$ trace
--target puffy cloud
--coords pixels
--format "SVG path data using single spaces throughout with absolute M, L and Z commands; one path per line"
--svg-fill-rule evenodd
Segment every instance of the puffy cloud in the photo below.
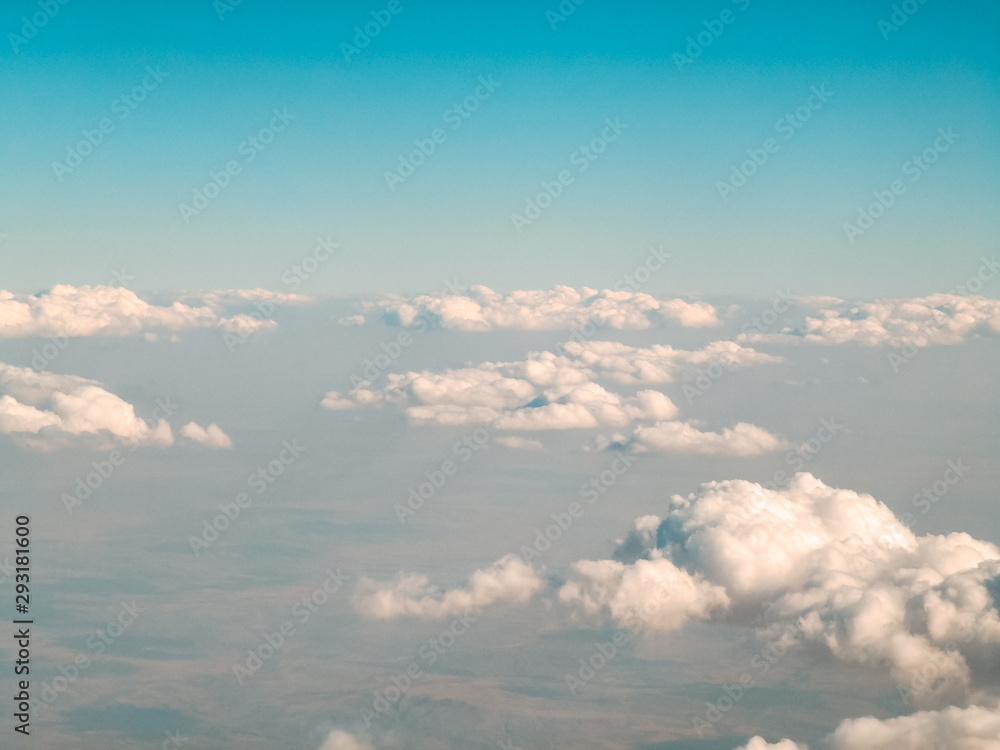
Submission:
M 965 708 L 951 707 L 936 711 L 922 711 L 911 715 L 884 720 L 869 717 L 846 720 L 839 725 L 825 745 L 835 750 L 1000 750 L 1000 709 L 973 705 Z M 805 745 L 799 745 L 787 739 L 775 744 L 769 744 L 759 737 L 755 737 L 745 746 L 735 750 L 809 750 Z
M 485 286 L 471 286 L 467 294 L 457 293 L 419 296 L 409 299 L 398 297 L 385 297 L 365 305 L 365 312 L 379 311 L 379 315 L 389 323 L 409 327 L 421 318 L 445 328 L 469 331 L 480 331 L 504 329 L 538 330 L 579 329 L 592 322 L 616 329 L 646 329 L 655 322 L 672 321 L 686 327 L 700 327 L 721 325 L 716 310 L 712 305 L 675 299 L 659 300 L 645 293 L 559 286 L 546 290 L 520 290 L 501 295 Z M 357 318 L 353 316 L 343 322 L 356 325 Z
M 827 486 L 809 474 L 799 473 L 785 490 L 773 491 L 747 481 L 710 482 L 688 497 L 673 496 L 668 515 L 641 517 L 612 560 L 577 562 L 558 597 L 589 616 L 601 613 L 619 622 L 647 608 L 647 621 L 655 627 L 677 628 L 689 617 L 763 628 L 762 635 L 772 639 L 794 633 L 799 640 L 823 645 L 838 658 L 855 663 L 887 666 L 896 682 L 909 688 L 918 704 L 936 705 L 969 697 L 972 673 L 966 653 L 1000 644 L 1000 620 L 992 592 L 1000 578 L 1000 549 L 965 534 L 915 536 L 883 505 L 870 496 Z
M 181 428 L 181 435 L 192 441 L 211 448 L 220 449 L 225 449 L 232 448 L 232 441 L 217 424 L 210 424 L 205 429 L 193 421 Z
M 657 422 L 651 426 L 638 426 L 628 443 L 637 453 L 651 451 L 708 455 L 753 456 L 788 448 L 788 443 L 764 429 L 748 423 L 738 423 L 731 428 L 725 428 L 720 432 L 704 432 L 689 423 L 677 421 Z
M 173 441 L 172 431 L 165 421 L 152 426 L 136 415 L 133 406 L 102 388 L 100 383 L 77 376 L 40 372 L 0 363 L 0 409 L 0 433 L 20 435 L 75 435 L 107 433 L 119 438 L 160 445 L 170 445 Z
M 816 309 L 813 315 L 807 316 L 800 327 L 785 329 L 779 333 L 749 333 L 738 336 L 739 341 L 790 343 L 801 342 L 826 345 L 855 344 L 865 346 L 920 347 L 958 344 L 982 329 L 1000 333 L 1000 301 L 977 296 L 965 296 L 950 294 L 934 294 L 923 298 L 883 300 L 853 305 L 831 298 L 798 298 L 797 306 Z
M 696 379 L 706 367 L 735 368 L 781 360 L 729 342 L 715 342 L 698 351 L 677 350 L 667 346 L 639 348 L 613 342 L 570 342 L 562 347 L 563 353 L 536 352 L 517 362 L 485 362 L 477 366 L 436 372 L 387 373 L 385 385 L 378 389 L 363 380 L 348 394 L 328 392 L 322 402 L 324 409 L 339 410 L 365 405 L 393 404 L 403 409 L 409 420 L 416 424 L 465 425 L 489 423 L 497 429 L 532 431 L 612 427 L 621 429 L 640 421 L 653 424 L 630 439 L 637 449 L 712 454 L 754 455 L 783 447 L 785 443 L 764 430 L 745 423 L 719 433 L 707 433 L 677 420 L 678 408 L 664 393 L 646 389 L 629 398 L 607 390 L 593 380 L 604 377 L 626 385 L 673 382 L 675 378 Z
M 221 310 L 223 306 L 265 301 L 272 305 L 304 301 L 300 295 L 289 295 L 260 290 L 232 290 L 209 292 L 201 298 L 201 304 L 189 305 L 176 300 L 168 306 L 151 304 L 124 287 L 58 285 L 39 295 L 16 294 L 0 290 L 0 339 L 35 336 L 50 337 L 113 336 L 137 335 L 158 330 L 173 331 L 194 328 L 220 327 L 228 331 L 245 333 L 275 326 L 274 322 L 259 314 L 225 317 Z
M 497 443 L 506 447 L 519 450 L 538 451 L 543 450 L 544 446 L 540 441 L 516 436 L 502 436 L 495 439 Z
M 362 579 L 354 599 L 355 608 L 365 616 L 377 619 L 390 619 L 404 615 L 427 619 L 436 619 L 458 614 L 475 612 L 498 601 L 524 603 L 542 588 L 542 582 L 531 567 L 514 555 L 507 555 L 486 568 L 475 571 L 466 587 L 443 592 L 432 586 L 425 575 L 401 573 L 394 582 L 378 583 L 367 578 Z
M 938 750 L 944 748 L 951 750 L 1000 750 L 1000 709 L 977 706 L 964 708 L 951 707 L 938 711 L 926 711 L 882 721 L 869 717 L 844 721 L 835 731 L 832 742 L 834 750 Z
M 808 750 L 808 746 L 798 744 L 788 739 L 784 739 L 776 743 L 768 743 L 761 737 L 758 736 L 751 739 L 747 745 L 734 749 L 737 750 Z
M 374 747 L 366 740 L 359 739 L 350 733 L 340 730 L 333 730 L 327 736 L 325 740 L 318 750 L 374 750 Z

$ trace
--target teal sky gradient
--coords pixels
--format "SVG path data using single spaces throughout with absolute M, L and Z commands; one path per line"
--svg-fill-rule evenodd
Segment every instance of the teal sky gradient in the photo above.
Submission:
M 1000 184 L 1000 11 L 993 3 L 928 1 L 886 41 L 877 23 L 892 16 L 891 2 L 760 3 L 702 2 L 685 4 L 585 2 L 553 31 L 545 14 L 559 3 L 409 3 L 363 51 L 346 60 L 340 46 L 385 3 L 292 4 L 246 0 L 220 20 L 211 2 L 69 3 L 15 53 L 9 37 L 39 5 L 18 0 L 0 11 L 0 162 L 0 227 L 5 289 L 31 293 L 58 283 L 107 284 L 114 269 L 127 268 L 139 290 L 258 286 L 282 290 L 281 274 L 311 250 L 315 236 L 334 236 L 344 252 L 300 290 L 316 294 L 430 291 L 452 278 L 502 289 L 611 284 L 632 269 L 650 245 L 666 245 L 674 266 L 650 285 L 650 293 L 770 295 L 778 287 L 844 296 L 914 295 L 948 290 L 996 246 Z M 950 126 L 960 138 L 854 246 L 842 226 L 901 174 L 902 165 Z M 834 93 L 735 195 L 723 202 L 716 183 L 775 133 L 775 123 L 805 102 L 813 85 Z M 576 179 L 541 217 L 519 234 L 509 218 L 564 168 Z M 234 158 L 243 170 L 202 213 L 185 224 L 177 207 Z M 448 137 L 405 183 L 390 191 L 384 175 L 438 126 Z M 115 129 L 60 183 L 51 166 L 108 116 Z M 586 171 L 577 174 L 570 155 L 599 134 L 610 116 L 629 126 Z M 296 117 L 251 163 L 237 149 L 283 106 Z M 673 57 L 726 8 L 735 19 L 693 62 L 679 70 Z M 444 124 L 445 111 L 474 92 L 481 75 L 501 84 L 458 129 Z M 113 110 L 116 99 L 142 83 L 147 65 L 169 74 L 123 121 Z

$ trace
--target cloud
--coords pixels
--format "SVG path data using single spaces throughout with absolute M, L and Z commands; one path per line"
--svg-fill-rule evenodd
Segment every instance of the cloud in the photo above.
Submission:
M 784 739 L 776 743 L 769 743 L 758 736 L 751 739 L 748 744 L 735 749 L 736 750 L 808 750 L 807 745 L 800 745 L 787 739 Z
M 540 441 L 516 436 L 502 436 L 495 439 L 497 443 L 506 447 L 519 450 L 537 451 L 541 451 L 545 448 Z
M 636 452 L 666 452 L 705 455 L 754 456 L 787 448 L 789 443 L 764 429 L 748 423 L 738 423 L 731 428 L 725 428 L 720 432 L 703 432 L 688 422 L 670 421 L 637 427 L 627 444 Z
M 195 422 L 191 422 L 181 428 L 181 435 L 188 439 L 207 447 L 218 449 L 225 449 L 232 448 L 232 441 L 222 430 L 217 424 L 209 424 L 207 428 L 203 428 Z
M 173 443 L 172 430 L 164 420 L 152 425 L 136 415 L 133 406 L 101 387 L 99 382 L 72 375 L 58 375 L 0 363 L 0 420 L 0 433 L 23 436 L 32 435 L 48 438 L 106 433 L 119 438 L 148 444 L 169 445 Z M 35 441 L 31 445 L 42 447 L 42 443 Z
M 938 711 L 922 711 L 911 715 L 884 720 L 867 717 L 843 721 L 827 741 L 826 746 L 833 750 L 946 750 L 1000 750 L 1000 709 L 975 706 L 960 708 L 952 706 Z M 775 744 L 769 744 L 759 737 L 754 737 L 747 745 L 735 750 L 808 750 L 807 746 L 794 743 L 787 739 Z
M 806 343 L 825 345 L 854 344 L 865 346 L 920 347 L 958 344 L 980 331 L 1000 332 L 1000 301 L 977 296 L 965 296 L 950 294 L 935 294 L 920 298 L 884 300 L 851 305 L 835 298 L 798 298 L 797 306 L 815 309 L 814 315 L 806 316 L 799 327 L 785 329 L 778 333 L 747 333 L 739 335 L 738 342 Z
M 287 295 L 261 290 L 228 290 L 209 292 L 201 297 L 202 305 L 188 305 L 176 300 L 167 307 L 151 304 L 124 287 L 56 285 L 46 292 L 36 295 L 17 294 L 0 290 L 0 339 L 27 337 L 131 336 L 156 331 L 178 331 L 186 329 L 219 327 L 228 331 L 245 333 L 276 326 L 274 322 L 259 313 L 255 315 L 241 314 L 226 318 L 220 309 L 227 305 L 266 301 L 270 304 L 304 301 L 300 295 Z
M 508 362 L 485 362 L 477 366 L 434 372 L 389 373 L 381 389 L 361 380 L 347 395 L 331 390 L 323 399 L 322 406 L 333 411 L 387 403 L 401 408 L 412 424 L 460 425 L 489 424 L 496 429 L 529 431 L 608 428 L 624 428 L 641 421 L 653 425 L 627 439 L 638 449 L 710 454 L 754 455 L 784 447 L 784 442 L 762 429 L 743 423 L 719 433 L 704 433 L 689 424 L 677 421 L 678 407 L 660 391 L 643 389 L 628 397 L 610 391 L 594 381 L 601 377 L 625 385 L 673 382 L 674 378 L 687 379 L 702 377 L 706 368 L 732 369 L 781 360 L 729 342 L 715 342 L 698 351 L 677 350 L 667 346 L 640 348 L 604 341 L 566 343 L 560 352 L 531 352 L 524 360 Z
M 339 730 L 333 730 L 327 736 L 325 740 L 318 750 L 374 750 L 374 746 L 366 740 L 362 740 L 347 732 Z
M 993 593 L 1000 581 L 1000 549 L 962 533 L 916 536 L 886 507 L 868 495 L 829 487 L 808 473 L 799 473 L 786 489 L 775 491 L 741 480 L 708 483 L 687 497 L 674 496 L 666 517 L 643 516 L 611 560 L 576 562 L 558 597 L 584 616 L 606 616 L 620 623 L 630 616 L 642 616 L 653 628 L 678 628 L 688 619 L 702 619 L 760 628 L 763 637 L 773 640 L 791 633 L 800 641 L 820 645 L 842 661 L 887 667 L 896 683 L 908 687 L 918 705 L 944 705 L 974 696 L 971 665 L 981 661 L 982 648 L 995 652 L 1000 640 L 1000 622 Z
M 833 734 L 833 750 L 937 750 L 944 748 L 951 750 L 1000 750 L 1000 709 L 971 706 L 966 708 L 951 707 L 938 711 L 926 711 L 882 721 L 869 717 L 844 721 Z
M 457 614 L 476 612 L 487 606 L 500 601 L 524 603 L 542 588 L 542 582 L 531 567 L 514 555 L 507 555 L 486 568 L 474 571 L 466 587 L 443 592 L 431 586 L 425 575 L 400 573 L 395 582 L 379 583 L 367 578 L 362 579 L 354 599 L 355 608 L 365 616 L 376 619 L 390 619 L 401 616 L 412 616 L 424 619 L 438 619 Z
M 421 319 L 444 328 L 468 331 L 481 331 L 507 329 L 534 330 L 580 329 L 592 322 L 615 329 L 645 329 L 656 323 L 668 321 L 687 327 L 717 326 L 721 324 L 715 308 L 707 303 L 686 301 L 678 299 L 659 300 L 645 293 L 559 286 L 546 290 L 520 290 L 501 295 L 485 286 L 477 285 L 471 287 L 466 294 L 421 295 L 410 299 L 401 297 L 384 297 L 365 305 L 363 310 L 391 324 L 409 327 Z M 357 316 L 344 319 L 345 324 L 357 324 Z

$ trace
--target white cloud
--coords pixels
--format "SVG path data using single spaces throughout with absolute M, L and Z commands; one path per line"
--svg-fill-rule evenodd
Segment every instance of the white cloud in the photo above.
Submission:
M 202 296 L 200 305 L 188 305 L 176 300 L 166 307 L 148 303 L 130 290 L 122 287 L 58 285 L 39 295 L 16 294 L 0 290 L 0 339 L 35 336 L 46 337 L 128 336 L 157 331 L 177 331 L 194 328 L 220 327 L 228 331 L 249 332 L 274 327 L 275 323 L 259 314 L 225 317 L 220 308 L 232 304 L 248 304 L 256 300 L 276 304 L 284 304 L 303 301 L 300 295 L 288 295 L 260 290 L 229 290 L 210 292 Z
M 209 424 L 206 429 L 194 422 L 190 422 L 181 428 L 181 435 L 188 439 L 207 447 L 218 449 L 225 449 L 232 448 L 232 441 L 222 430 L 217 424 Z
M 955 750 L 1000 750 L 1000 709 L 972 706 L 965 708 L 950 707 L 939 711 L 925 711 L 902 717 L 881 721 L 870 717 L 847 720 L 838 727 L 833 736 L 833 750 Z
M 736 748 L 736 750 L 808 750 L 808 746 L 798 744 L 788 739 L 783 739 L 776 743 L 769 743 L 758 736 L 751 739 L 747 745 Z
M 911 715 L 884 720 L 867 717 L 843 721 L 825 744 L 832 750 L 1000 750 L 1000 709 L 974 705 L 962 708 L 952 706 L 938 711 L 922 711 Z M 808 750 L 807 746 L 794 743 L 787 739 L 775 744 L 769 744 L 759 737 L 755 737 L 745 746 L 735 750 Z
M 989 330 L 1000 334 L 1000 301 L 977 296 L 965 296 L 950 294 L 934 294 L 923 298 L 883 300 L 852 305 L 833 298 L 799 298 L 796 305 L 816 310 L 798 327 L 785 329 L 778 333 L 752 333 L 739 335 L 738 340 L 747 342 L 806 343 L 827 345 L 854 344 L 865 346 L 920 347 L 958 344 L 977 332 Z
M 385 297 L 365 305 L 365 313 L 377 311 L 376 316 L 408 328 L 421 317 L 445 328 L 469 331 L 497 330 L 501 329 L 536 330 L 579 329 L 592 321 L 616 329 L 646 329 L 655 322 L 672 321 L 686 327 L 700 327 L 721 325 L 716 309 L 707 303 L 686 301 L 678 299 L 659 300 L 645 293 L 559 286 L 546 290 L 520 290 L 501 295 L 484 286 L 471 286 L 467 294 L 421 295 L 411 299 L 399 297 Z M 347 324 L 357 324 L 356 315 L 343 321 Z
M 379 583 L 363 577 L 354 599 L 356 609 L 365 616 L 377 619 L 390 619 L 400 616 L 413 616 L 424 619 L 438 619 L 458 614 L 475 612 L 498 601 L 524 603 L 542 588 L 542 582 L 531 567 L 513 555 L 507 555 L 486 568 L 475 571 L 466 587 L 443 592 L 432 586 L 425 575 L 401 573 L 394 582 Z
M 787 448 L 789 443 L 764 429 L 748 423 L 738 423 L 731 428 L 725 428 L 720 432 L 704 432 L 689 423 L 677 421 L 657 422 L 651 426 L 638 426 L 627 443 L 637 452 L 664 452 L 706 455 L 754 456 Z
M 495 439 L 497 443 L 506 447 L 519 450 L 537 451 L 541 451 L 545 448 L 540 441 L 516 436 L 502 436 Z
M 652 424 L 629 439 L 639 449 L 722 455 L 754 455 L 784 447 L 784 442 L 762 429 L 743 423 L 719 433 L 706 433 L 689 424 L 677 421 L 678 407 L 662 392 L 645 389 L 628 398 L 608 390 L 594 381 L 601 377 L 626 385 L 673 382 L 675 378 L 695 379 L 707 368 L 737 368 L 781 360 L 729 342 L 715 342 L 698 351 L 677 350 L 667 346 L 639 348 L 613 342 L 571 342 L 562 347 L 564 353 L 536 352 L 517 362 L 486 362 L 474 367 L 432 372 L 389 373 L 381 389 L 362 381 L 350 393 L 328 392 L 321 403 L 325 409 L 340 410 L 366 405 L 392 404 L 402 409 L 412 424 L 465 425 L 490 423 L 496 429 L 529 431 L 610 428 L 625 428 L 640 421 Z
M 366 740 L 360 739 L 349 733 L 341 730 L 333 730 L 327 736 L 325 740 L 318 750 L 374 750 L 373 745 Z
M 133 406 L 102 388 L 100 383 L 77 376 L 40 372 L 0 363 L 0 419 L 0 433 L 24 436 L 31 435 L 53 438 L 60 436 L 108 433 L 115 437 L 149 444 L 172 445 L 173 437 L 169 426 L 164 420 L 152 426 L 136 415 Z
M 772 491 L 747 481 L 710 482 L 688 497 L 674 496 L 666 517 L 644 516 L 612 560 L 579 562 L 560 592 L 560 599 L 588 616 L 601 612 L 617 621 L 651 606 L 650 625 L 677 628 L 688 618 L 710 618 L 731 624 L 759 627 L 768 639 L 795 632 L 799 640 L 820 644 L 842 661 L 887 666 L 895 682 L 908 687 L 920 705 L 939 705 L 971 696 L 971 667 L 963 651 L 1000 645 L 1000 620 L 989 588 L 1000 575 L 1000 549 L 964 534 L 915 536 L 882 504 L 867 495 L 831 488 L 809 474 L 799 473 L 785 490 Z M 928 665 L 933 665 L 933 679 L 926 678 Z

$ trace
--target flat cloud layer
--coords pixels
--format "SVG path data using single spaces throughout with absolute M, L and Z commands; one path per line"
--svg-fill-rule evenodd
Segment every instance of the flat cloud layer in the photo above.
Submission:
M 401 616 L 413 616 L 425 619 L 436 619 L 458 614 L 476 612 L 485 607 L 500 601 L 523 603 L 540 590 L 543 585 L 533 568 L 514 555 L 507 555 L 486 568 L 474 572 L 466 587 L 443 592 L 431 586 L 426 576 L 401 573 L 394 582 L 378 583 L 366 578 L 362 579 L 354 599 L 355 608 L 364 615 L 376 619 L 390 619 Z
M 701 350 L 687 351 L 665 346 L 639 348 L 613 342 L 569 342 L 561 347 L 563 353 L 534 352 L 524 360 L 511 362 L 486 362 L 477 366 L 436 372 L 387 373 L 385 386 L 378 388 L 363 380 L 350 393 L 328 392 L 322 402 L 324 409 L 339 410 L 386 403 L 401 407 L 411 423 L 447 425 L 490 425 L 496 429 L 528 431 L 627 427 L 638 422 L 651 423 L 626 439 L 637 449 L 716 455 L 754 455 L 783 448 L 786 442 L 760 428 L 743 423 L 719 433 L 703 432 L 689 423 L 677 421 L 678 409 L 670 399 L 659 391 L 644 389 L 629 398 L 607 390 L 593 380 L 601 377 L 624 385 L 666 383 L 679 379 L 695 379 L 706 367 L 733 369 L 782 361 L 731 342 L 714 342 Z
M 853 305 L 831 298 L 816 298 L 817 308 L 797 328 L 787 328 L 777 333 L 762 332 L 740 334 L 738 341 L 757 343 L 805 343 L 826 345 L 853 344 L 865 346 L 920 347 L 957 344 L 979 331 L 1000 332 L 1000 301 L 977 296 L 966 296 L 951 294 L 933 294 L 923 298 L 884 300 Z M 798 307 L 808 306 L 809 298 L 799 298 Z
M 221 290 L 202 295 L 203 304 L 195 306 L 176 301 L 168 306 L 157 306 L 142 299 L 133 292 L 123 287 L 58 285 L 39 295 L 16 294 L 0 290 L 0 339 L 27 337 L 129 336 L 147 332 L 218 327 L 231 332 L 247 333 L 276 326 L 273 321 L 260 314 L 254 315 L 242 314 L 226 317 L 221 311 L 221 306 L 266 301 L 272 304 L 304 301 L 305 297 L 275 293 L 265 290 Z
M 657 322 L 670 321 L 686 327 L 704 327 L 721 325 L 716 310 L 712 305 L 678 299 L 659 300 L 647 294 L 632 291 L 598 290 L 584 287 L 579 290 L 563 285 L 547 290 L 519 290 L 502 295 L 482 285 L 474 285 L 464 294 L 421 295 L 413 298 L 387 297 L 365 304 L 365 312 L 370 314 L 377 310 L 377 317 L 409 328 L 421 318 L 440 327 L 468 331 L 481 331 L 505 329 L 528 330 L 580 329 L 590 322 L 616 329 L 645 329 Z M 342 321 L 352 325 L 360 322 L 356 315 Z
M 332 730 L 325 739 L 324 743 L 320 746 L 319 750 L 375 750 L 369 742 L 361 740 L 349 733 L 341 730 Z
M 630 616 L 645 617 L 653 627 L 674 628 L 693 618 L 759 627 L 767 638 L 794 632 L 800 641 L 821 644 L 842 661 L 887 666 L 896 682 L 908 689 L 919 704 L 941 705 L 974 697 L 969 655 L 1000 645 L 1000 620 L 992 593 L 1000 577 L 1000 549 L 963 533 L 915 536 L 882 504 L 867 495 L 829 487 L 808 473 L 799 473 L 785 490 L 771 491 L 747 481 L 711 482 L 687 497 L 674 496 L 666 517 L 643 516 L 613 559 L 577 562 L 559 593 L 560 600 L 587 615 L 602 613 L 621 623 Z

